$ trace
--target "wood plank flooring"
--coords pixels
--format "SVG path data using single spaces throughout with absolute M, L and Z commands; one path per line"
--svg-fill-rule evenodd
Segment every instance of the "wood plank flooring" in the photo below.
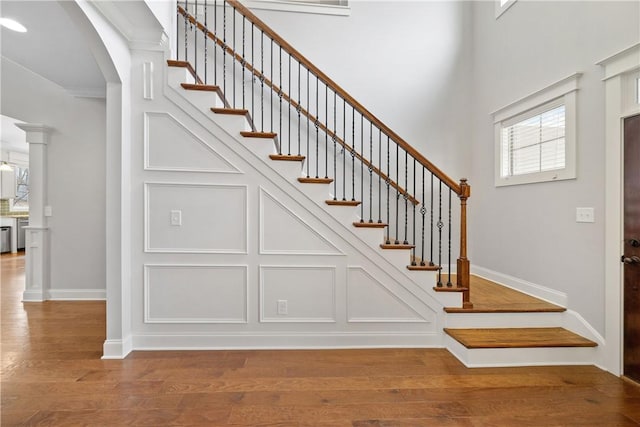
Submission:
M 105 304 L 98 302 L 70 302 L 20 303 L 24 280 L 24 257 L 2 255 L 1 260 L 1 426 L 312 426 L 316 427 L 427 426 L 640 426 L 640 388 L 592 366 L 467 369 L 444 349 L 400 349 L 301 351 L 268 351 L 134 352 L 124 360 L 99 360 L 105 334 Z
M 512 312 L 560 312 L 565 311 L 565 308 L 553 304 L 500 285 L 478 276 L 472 275 L 470 279 L 471 285 L 471 300 L 474 306 L 472 309 L 452 308 L 444 308 L 447 313 L 489 313 Z M 455 283 L 455 275 L 452 275 L 452 283 Z
M 545 328 L 488 328 L 466 329 L 458 329 L 444 328 L 445 332 L 468 348 L 529 348 L 552 347 L 594 347 L 598 344 L 583 337 L 565 329 L 560 327 L 549 327 Z

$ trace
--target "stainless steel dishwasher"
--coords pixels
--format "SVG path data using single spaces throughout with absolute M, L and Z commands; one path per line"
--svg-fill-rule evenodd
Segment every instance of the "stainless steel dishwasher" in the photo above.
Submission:
M 17 221 L 17 250 L 21 250 L 25 249 L 25 237 L 26 232 L 24 228 L 24 227 L 28 226 L 29 220 L 28 218 L 18 218 Z

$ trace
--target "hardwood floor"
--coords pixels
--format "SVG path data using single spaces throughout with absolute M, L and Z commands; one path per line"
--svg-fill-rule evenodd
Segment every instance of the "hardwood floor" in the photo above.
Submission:
M 123 361 L 99 360 L 105 333 L 105 304 L 98 302 L 70 302 L 20 303 L 24 280 L 24 257 L 3 255 L 1 261 L 2 274 L 1 331 L 1 425 L 96 426 L 346 426 L 640 426 L 640 388 L 592 366 L 467 369 L 444 349 L 329 350 L 325 351 L 267 351 L 135 352 Z

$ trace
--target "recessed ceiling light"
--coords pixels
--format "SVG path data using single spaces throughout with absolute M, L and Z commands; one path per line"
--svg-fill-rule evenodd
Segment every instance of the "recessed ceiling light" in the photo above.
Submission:
M 27 30 L 23 25 L 16 21 L 12 19 L 8 18 L 0 18 L 0 25 L 11 30 L 18 32 L 26 32 Z

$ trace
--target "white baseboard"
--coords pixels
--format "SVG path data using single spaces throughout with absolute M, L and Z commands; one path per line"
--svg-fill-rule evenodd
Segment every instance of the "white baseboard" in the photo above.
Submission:
M 328 333 L 324 334 L 310 333 L 272 333 L 185 335 L 152 334 L 142 335 L 133 335 L 133 350 L 249 350 L 272 349 L 292 350 L 297 349 L 340 349 L 363 348 L 443 348 L 442 334 L 436 333 Z
M 471 265 L 471 274 L 490 280 L 505 286 L 532 296 L 560 306 L 566 307 L 568 303 L 568 297 L 565 293 L 518 278 L 494 271 L 480 266 Z
M 103 354 L 102 359 L 124 359 L 132 350 L 132 339 L 131 334 L 123 340 L 106 340 L 103 345 Z
M 46 298 L 48 300 L 61 301 L 106 300 L 106 290 L 102 289 L 50 289 L 45 292 Z
M 46 299 L 42 290 L 26 290 L 23 292 L 22 301 L 25 302 L 42 302 Z

